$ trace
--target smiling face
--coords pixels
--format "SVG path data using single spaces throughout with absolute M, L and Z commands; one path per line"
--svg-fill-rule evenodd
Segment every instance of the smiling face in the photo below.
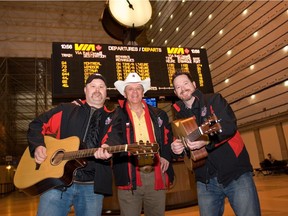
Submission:
M 127 85 L 124 90 L 124 97 L 127 99 L 128 103 L 134 104 L 141 103 L 142 99 L 144 95 L 144 89 L 142 85 L 138 83 L 131 83 Z
M 103 107 L 104 104 L 106 99 L 107 93 L 107 88 L 104 81 L 101 79 L 94 79 L 84 87 L 84 91 L 86 96 L 86 101 L 89 105 L 94 107 L 99 108 Z
M 192 104 L 193 100 L 194 100 L 192 94 L 196 89 L 196 85 L 194 81 L 192 83 L 191 81 L 187 76 L 183 74 L 176 77 L 173 82 L 174 90 L 174 92 L 178 98 L 182 100 L 185 103 Z

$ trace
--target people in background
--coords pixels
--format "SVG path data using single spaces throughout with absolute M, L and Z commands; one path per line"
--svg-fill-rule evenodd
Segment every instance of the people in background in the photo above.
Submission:
M 200 215 L 205 216 L 223 215 L 225 198 L 227 197 L 233 210 L 235 215 L 242 216 L 252 215 L 257 216 L 261 215 L 259 200 L 253 177 L 253 171 L 249 156 L 242 139 L 237 129 L 237 124 L 235 115 L 232 109 L 225 99 L 219 93 L 209 94 L 204 94 L 198 89 L 190 74 L 181 71 L 177 71 L 172 78 L 173 85 L 175 94 L 180 100 L 173 105 L 177 118 L 186 118 L 194 116 L 198 126 L 201 126 L 211 115 L 215 114 L 219 120 L 223 131 L 213 135 L 209 135 L 209 140 L 207 145 L 207 140 L 200 140 L 192 141 L 185 137 L 187 146 L 186 150 L 180 139 L 176 139 L 171 145 L 173 152 L 178 155 L 183 154 L 188 149 L 190 153 L 200 149 L 204 146 L 208 154 L 204 164 L 194 170 L 197 184 L 198 203 L 200 211 Z
M 47 147 L 44 141 L 44 135 L 54 136 L 58 139 L 63 139 L 72 136 L 77 136 L 80 140 L 80 149 L 96 148 L 94 156 L 86 158 L 87 162 L 83 168 L 76 169 L 71 186 L 61 185 L 59 187 L 47 191 L 40 196 L 40 201 L 38 207 L 37 215 L 42 216 L 61 216 L 68 215 L 72 205 L 77 216 L 102 216 L 102 206 L 104 195 L 112 195 L 112 173 L 110 160 L 108 160 L 112 155 L 105 148 L 116 143 L 121 143 L 120 137 L 122 137 L 121 120 L 115 118 L 112 111 L 109 111 L 104 105 L 106 98 L 107 91 L 105 78 L 100 74 L 96 73 L 89 76 L 86 82 L 84 89 L 86 100 L 82 101 L 78 101 L 79 105 L 71 103 L 64 103 L 42 114 L 36 118 L 29 124 L 28 137 L 29 147 L 31 154 L 35 159 L 36 163 L 41 164 L 46 160 L 50 160 L 51 155 L 47 155 Z M 59 143 L 59 149 L 63 147 Z
M 272 157 L 271 153 L 268 153 L 267 155 L 267 159 L 271 164 L 272 165 L 273 165 L 275 161 L 274 157 Z
M 114 84 L 119 93 L 126 98 L 118 102 L 122 110 L 121 115 L 122 123 L 125 136 L 123 138 L 127 144 L 140 143 L 140 141 L 159 144 L 160 148 L 158 154 L 150 154 L 137 156 L 130 154 L 123 154 L 113 156 L 113 166 L 116 185 L 118 186 L 118 199 L 122 216 L 134 216 L 141 215 L 142 207 L 146 216 L 161 216 L 165 215 L 165 210 L 166 190 L 173 181 L 174 174 L 171 162 L 172 156 L 171 148 L 172 136 L 168 116 L 163 110 L 148 105 L 143 99 L 144 93 L 150 89 L 150 77 L 142 80 L 136 72 L 130 72 L 124 81 L 118 79 Z

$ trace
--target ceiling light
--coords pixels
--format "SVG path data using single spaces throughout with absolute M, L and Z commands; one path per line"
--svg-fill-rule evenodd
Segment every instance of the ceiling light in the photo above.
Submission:
M 284 83 L 284 86 L 288 87 L 288 81 L 287 79 Z
M 166 39 L 164 43 L 167 44 L 168 41 Z
M 219 31 L 219 34 L 222 35 L 223 33 L 223 29 Z
M 227 80 L 226 78 L 224 82 L 226 83 L 230 82 L 229 81 L 228 77 Z
M 255 99 L 256 96 L 253 94 L 252 96 L 251 94 L 251 99 Z
M 191 17 L 193 13 L 192 10 L 189 14 L 189 17 Z
M 164 29 L 160 28 L 160 32 L 164 31 L 162 30 Z
M 212 15 L 211 13 L 208 17 L 208 19 L 212 19 Z
M 241 13 L 244 15 L 246 15 L 248 12 L 248 10 L 246 9 Z
M 288 49 L 288 45 L 284 47 L 284 51 L 286 51 L 287 53 Z
M 254 65 L 251 65 L 250 68 L 252 71 L 254 69 Z
M 255 37 L 259 36 L 258 35 L 258 32 L 256 32 L 252 35 Z
M 171 14 L 170 17 L 170 19 L 173 19 L 173 14 Z
M 158 16 L 161 16 L 161 10 L 158 14 Z
M 230 50 L 226 53 L 229 55 L 233 54 L 232 53 L 232 50 Z
M 176 30 L 177 33 L 179 31 L 179 27 L 177 27 Z

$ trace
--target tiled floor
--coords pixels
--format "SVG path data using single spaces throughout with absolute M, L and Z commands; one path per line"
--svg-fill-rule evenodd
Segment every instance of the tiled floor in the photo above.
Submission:
M 263 176 L 262 174 L 254 176 L 259 195 L 261 204 L 262 214 L 264 216 L 284 216 L 288 215 L 288 175 L 284 174 L 278 175 L 273 175 Z M 38 197 L 30 197 L 18 191 L 17 191 L 4 196 L 0 197 L 0 216 L 35 216 L 38 202 Z M 199 214 L 197 205 L 191 207 L 168 211 L 165 214 L 165 216 L 198 216 Z M 230 216 L 234 215 L 234 214 L 229 205 L 230 204 L 226 204 L 224 216 Z M 74 215 L 72 212 L 70 215 Z

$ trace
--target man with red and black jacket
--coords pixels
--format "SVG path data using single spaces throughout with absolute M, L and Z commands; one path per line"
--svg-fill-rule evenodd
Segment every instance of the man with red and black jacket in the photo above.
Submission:
M 196 88 L 196 85 L 189 73 L 178 71 L 172 77 L 175 95 L 181 100 L 172 105 L 174 106 L 176 119 L 186 119 L 193 116 L 199 128 L 204 123 L 214 114 L 220 121 L 222 132 L 213 135 L 209 135 L 209 140 L 207 145 L 207 140 L 198 140 L 194 141 L 185 138 L 189 151 L 193 151 L 205 148 L 208 154 L 204 164 L 194 170 L 197 183 L 198 202 L 201 215 L 208 216 L 223 215 L 225 197 L 227 197 L 236 215 L 243 216 L 251 215 L 256 216 L 261 215 L 259 201 L 256 188 L 253 179 L 253 170 L 248 153 L 246 149 L 243 141 L 237 129 L 237 124 L 235 115 L 232 109 L 225 99 L 219 93 L 211 94 L 204 94 Z M 179 155 L 185 153 L 185 148 L 180 139 L 176 139 L 171 145 L 172 151 Z
M 145 215 L 152 216 L 161 216 L 165 214 L 166 191 L 174 179 L 174 172 L 172 166 L 172 154 L 171 149 L 172 135 L 167 114 L 161 109 L 148 105 L 143 99 L 144 93 L 150 89 L 150 77 L 142 80 L 136 72 L 130 72 L 124 81 L 119 80 L 114 83 L 116 88 L 126 99 L 119 102 L 120 106 L 119 114 L 122 120 L 122 126 L 125 133 L 123 139 L 126 143 L 131 144 L 142 141 L 145 144 L 148 140 L 148 143 L 157 143 L 159 146 L 159 153 L 155 154 L 149 154 L 150 150 L 147 150 L 147 155 L 120 154 L 113 157 L 113 166 L 115 182 L 118 187 L 118 199 L 122 216 L 140 216 L 143 207 Z
M 76 215 L 95 216 L 102 216 L 102 206 L 104 195 L 112 195 L 112 172 L 110 160 L 107 160 L 113 155 L 105 150 L 105 147 L 121 143 L 122 134 L 121 119 L 114 117 L 114 112 L 108 110 L 104 105 L 107 94 L 107 90 L 105 78 L 101 74 L 97 73 L 89 76 L 87 80 L 84 89 L 86 100 L 82 101 L 78 101 L 78 105 L 71 103 L 64 103 L 44 113 L 35 119 L 29 124 L 28 139 L 31 156 L 35 158 L 35 162 L 39 164 L 43 163 L 46 159 L 49 160 L 50 155 L 47 155 L 46 146 L 44 140 L 44 135 L 51 135 L 58 139 L 63 139 L 73 136 L 77 136 L 80 140 L 80 149 L 98 148 L 93 157 L 85 158 L 87 162 L 83 168 L 76 169 L 74 173 L 72 185 L 59 185 L 56 189 L 52 189 L 47 191 L 41 195 L 37 215 L 56 215 L 67 215 L 72 204 Z M 61 149 L 61 143 L 58 148 Z

